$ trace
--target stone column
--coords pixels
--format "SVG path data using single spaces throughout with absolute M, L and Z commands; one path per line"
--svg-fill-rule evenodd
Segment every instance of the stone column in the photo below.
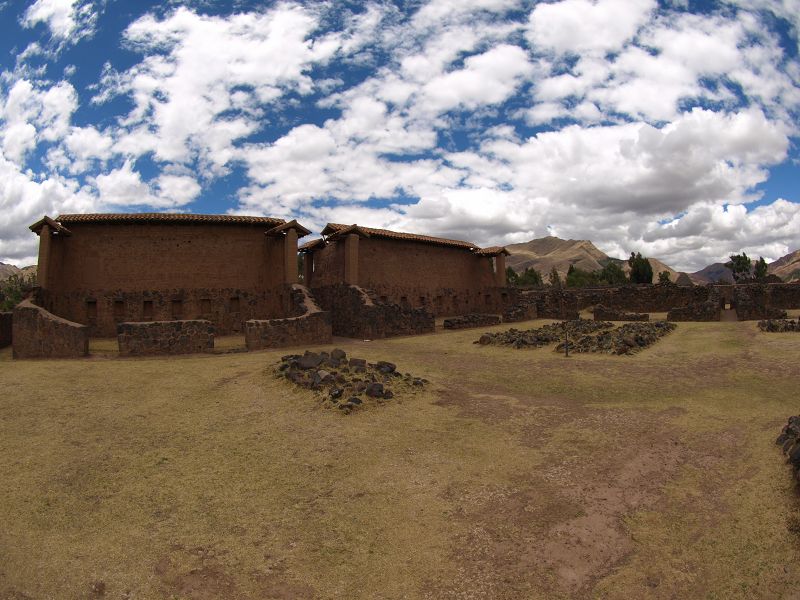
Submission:
M 359 236 L 356 234 L 348 234 L 345 239 L 345 256 L 344 275 L 345 283 L 352 285 L 358 285 L 358 258 Z
M 40 231 L 39 250 L 37 272 L 37 282 L 40 287 L 44 289 L 49 289 L 49 266 L 51 255 L 51 248 L 52 240 L 51 229 L 49 225 L 45 223 L 42 227 Z
M 304 256 L 304 286 L 310 287 L 312 281 L 313 275 L 313 269 L 314 253 L 311 251 L 307 251 Z
M 285 236 L 285 247 L 284 251 L 285 257 L 285 284 L 294 284 L 298 283 L 298 257 L 297 246 L 298 238 L 296 229 L 287 229 Z
M 495 276 L 496 284 L 501 287 L 505 287 L 507 283 L 506 276 L 506 267 L 505 254 L 501 253 L 495 256 Z

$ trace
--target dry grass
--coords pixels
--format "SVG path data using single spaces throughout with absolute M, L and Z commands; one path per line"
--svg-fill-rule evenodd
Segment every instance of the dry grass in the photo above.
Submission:
M 11 362 L 9 349 L 0 351 L 0 598 L 203 598 L 601 598 L 790 597 L 800 574 L 796 526 L 799 500 L 774 440 L 787 416 L 797 413 L 800 335 L 759 333 L 754 323 L 684 324 L 653 348 L 632 357 L 578 355 L 567 359 L 546 349 L 518 351 L 472 344 L 482 329 L 370 342 L 343 340 L 338 345 L 354 356 L 395 361 L 400 369 L 432 380 L 426 390 L 346 417 L 321 407 L 308 392 L 294 389 L 272 375 L 270 367 L 284 351 L 164 359 L 112 360 L 114 344 L 93 341 L 94 360 Z

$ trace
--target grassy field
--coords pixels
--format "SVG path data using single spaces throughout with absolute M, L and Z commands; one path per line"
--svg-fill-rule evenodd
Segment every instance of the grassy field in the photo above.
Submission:
M 760 334 L 753 322 L 740 323 L 685 323 L 655 346 L 635 356 L 557 355 L 548 349 L 520 350 L 472 345 L 483 329 L 368 342 L 341 340 L 337 345 L 353 356 L 396 362 L 400 370 L 432 381 L 426 389 L 346 416 L 322 407 L 311 392 L 292 388 L 271 371 L 282 351 L 118 361 L 109 342 L 94 344 L 96 358 L 70 361 L 11 361 L 9 348 L 0 354 L 0 598 L 490 598 L 798 598 L 800 497 L 774 440 L 788 416 L 800 413 L 800 334 Z

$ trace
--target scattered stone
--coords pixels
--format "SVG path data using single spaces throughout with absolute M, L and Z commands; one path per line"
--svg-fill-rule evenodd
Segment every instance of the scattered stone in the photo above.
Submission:
M 788 420 L 781 433 L 776 440 L 776 444 L 781 446 L 783 452 L 787 458 L 787 462 L 791 464 L 794 476 L 796 479 L 800 480 L 800 416 L 791 416 Z
M 768 332 L 800 332 L 800 319 L 796 320 L 786 319 L 768 319 L 766 320 L 759 321 L 758 326 L 761 331 Z
M 302 355 L 297 354 L 285 355 L 275 369 L 276 375 L 284 378 L 296 385 L 312 390 L 320 394 L 324 405 L 338 408 L 345 414 L 349 414 L 352 410 L 370 404 L 374 406 L 386 400 L 395 398 L 397 393 L 422 387 L 428 383 L 427 379 L 415 377 L 408 373 L 404 375 L 397 371 L 397 365 L 388 361 L 379 361 L 375 363 L 368 363 L 366 359 L 353 357 L 349 358 L 343 350 L 337 349 L 329 353 L 307 351 Z M 389 384 L 396 389 L 389 390 Z
M 504 332 L 492 333 L 485 333 L 475 342 L 484 345 L 498 345 L 511 346 L 515 348 L 532 347 L 543 347 L 564 339 L 564 322 L 548 324 L 540 328 L 525 330 L 510 329 Z M 571 337 L 577 335 L 591 333 L 601 330 L 613 328 L 613 324 L 609 322 L 601 322 L 583 319 L 566 321 Z

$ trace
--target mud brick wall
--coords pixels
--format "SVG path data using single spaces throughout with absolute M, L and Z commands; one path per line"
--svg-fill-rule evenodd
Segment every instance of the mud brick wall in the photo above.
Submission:
M 403 335 L 411 335 L 434 332 L 434 315 L 422 308 L 409 308 L 382 301 L 373 293 L 356 286 L 339 284 L 313 289 L 314 295 L 323 309 L 330 312 L 333 335 L 362 339 L 375 339 Z
M 87 355 L 89 338 L 86 326 L 59 317 L 34 304 L 31 300 L 26 299 L 15 307 L 13 313 L 12 336 L 13 357 L 18 359 L 35 358 L 73 358 Z
M 611 309 L 602 305 L 599 305 L 594 308 L 593 314 L 596 321 L 649 321 L 649 314 L 643 313 L 630 313 L 615 309 Z
M 457 317 L 453 317 L 443 320 L 443 327 L 446 329 L 459 329 L 488 326 L 500 324 L 501 320 L 499 316 L 488 314 L 470 314 Z
M 10 346 L 12 343 L 12 334 L 13 312 L 0 312 L 0 348 L 4 348 Z
M 323 344 L 332 342 L 332 329 L 330 313 L 322 310 L 316 302 L 308 288 L 298 284 L 291 286 L 291 294 L 294 316 L 282 319 L 258 320 L 248 320 L 245 325 L 245 341 L 249 351 L 262 349 L 304 344 Z
M 119 323 L 117 331 L 120 356 L 168 355 L 198 353 L 210 351 L 214 348 L 214 328 L 212 322 L 205 320 L 183 320 L 175 321 L 135 322 Z

